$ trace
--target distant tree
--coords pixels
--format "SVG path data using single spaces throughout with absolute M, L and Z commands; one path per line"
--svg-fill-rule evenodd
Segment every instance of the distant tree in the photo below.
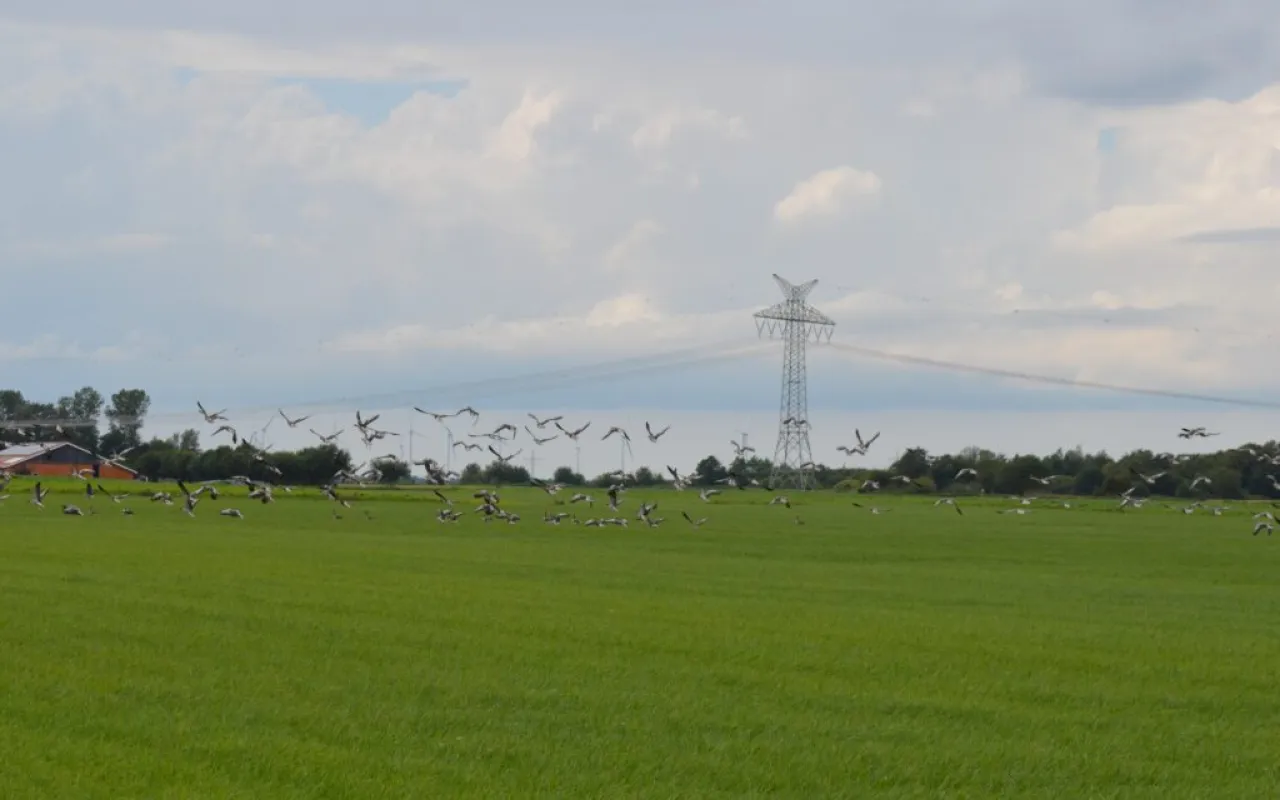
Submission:
M 568 466 L 562 466 L 557 468 L 554 472 L 552 480 L 557 483 L 563 484 L 567 486 L 583 486 L 586 482 L 584 476 L 575 472 Z
M 396 458 L 385 458 L 377 461 L 376 466 L 378 473 L 379 482 L 389 485 L 398 483 L 411 476 L 411 467 L 406 461 Z
M 727 471 L 716 456 L 710 455 L 698 462 L 695 469 L 697 477 L 694 481 L 696 485 L 703 486 L 711 485 L 727 477 Z
M 112 395 L 110 404 L 105 411 L 108 422 L 108 431 L 103 437 L 99 447 L 104 454 L 110 455 L 141 444 L 140 433 L 150 406 L 150 396 L 142 389 L 123 389 Z
M 461 484 L 472 485 L 481 484 L 485 482 L 483 471 L 479 464 L 475 463 L 471 463 L 466 465 L 460 474 L 459 480 Z
M 762 486 L 767 482 L 772 470 L 772 465 L 770 461 L 759 457 L 753 456 L 749 458 L 736 457 L 725 471 L 726 475 L 731 472 L 746 481 L 757 480 Z
M 530 482 L 530 474 L 525 467 L 507 462 L 503 462 L 496 459 L 484 469 L 482 476 L 483 482 L 489 484 L 526 484 Z
M 995 485 L 995 490 L 1002 493 L 1015 494 L 1022 494 L 1041 485 L 1034 479 L 1044 475 L 1043 463 L 1039 457 L 1032 455 L 1020 455 L 997 466 Z
M 187 429 L 180 432 L 176 432 L 169 437 L 168 441 L 175 449 L 197 452 L 200 450 L 199 441 L 199 434 L 197 430 L 193 429 Z
M 1083 465 L 1080 471 L 1075 477 L 1073 488 L 1073 493 L 1079 496 L 1090 496 L 1099 492 L 1106 480 L 1106 476 L 1100 466 L 1095 463 L 1088 463 Z
M 83 387 L 70 396 L 60 397 L 55 406 L 55 415 L 59 420 L 63 433 L 55 438 L 63 439 L 93 452 L 97 451 L 99 440 L 98 424 L 104 401 L 100 393 L 91 387 Z
M 661 482 L 661 479 L 647 466 L 642 466 L 634 471 L 635 484 L 639 486 L 652 486 Z
M 0 441 L 7 443 L 19 443 L 28 439 L 27 433 L 18 423 L 22 422 L 27 419 L 27 402 L 21 391 L 9 389 L 0 390 Z
M 590 481 L 590 485 L 594 487 L 601 488 L 610 486 L 617 482 L 617 478 L 613 472 L 599 474 Z
M 1240 499 L 1245 496 L 1241 488 L 1241 475 L 1240 471 L 1227 466 L 1222 466 L 1209 471 L 1208 476 L 1211 482 L 1211 491 L 1215 496 L 1228 499 Z
M 917 479 L 929 474 L 930 466 L 929 454 L 924 448 L 916 447 L 907 449 L 892 465 L 890 469 L 895 474 L 903 475 L 913 479 Z

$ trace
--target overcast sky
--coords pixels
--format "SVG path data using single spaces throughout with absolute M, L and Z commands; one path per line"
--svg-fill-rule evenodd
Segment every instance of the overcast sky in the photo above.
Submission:
M 750 313 L 781 298 L 769 274 L 820 282 L 809 299 L 837 321 L 835 341 L 897 353 L 1064 377 L 1215 394 L 1275 398 L 1280 298 L 1280 83 L 1280 7 L 1256 0 L 1212 4 L 1129 2 L 745 2 L 410 2 L 406 0 L 187 3 L 155 0 L 0 2 L 0 275 L 5 285 L 0 382 L 45 398 L 91 382 L 107 393 L 125 385 L 149 389 L 158 412 L 189 414 L 196 400 L 231 409 L 432 405 L 473 389 L 490 408 L 660 409 L 733 415 L 777 411 L 779 351 L 726 352 L 755 342 Z M 810 399 L 817 410 L 988 409 L 982 431 L 1017 449 L 998 416 L 1010 409 L 1118 409 L 1114 398 L 887 366 L 842 353 L 814 356 Z M 622 380 L 601 365 L 643 355 L 654 359 Z M 548 372 L 584 364 L 564 386 Z

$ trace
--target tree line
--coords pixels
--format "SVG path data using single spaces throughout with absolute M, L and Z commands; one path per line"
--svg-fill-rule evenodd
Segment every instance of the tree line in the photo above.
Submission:
M 1021 495 L 1031 492 L 1084 496 L 1122 494 L 1238 499 L 1250 496 L 1280 498 L 1280 443 L 1275 440 L 1185 457 L 1139 449 L 1114 458 L 1104 451 L 1089 454 L 1078 448 L 1043 455 L 1023 454 L 1005 455 L 974 446 L 952 454 L 932 454 L 920 447 L 907 448 L 887 470 L 817 464 L 813 475 L 818 488 L 857 490 L 868 480 L 878 483 L 880 492 Z M 142 430 L 152 400 L 144 389 L 121 389 L 107 398 L 90 386 L 51 402 L 29 400 L 19 390 L 0 389 L 0 442 L 69 441 L 107 459 L 132 448 L 123 463 L 151 479 L 218 480 L 241 474 L 285 484 L 311 485 L 327 482 L 338 471 L 352 469 L 353 458 L 346 450 L 330 445 L 270 453 L 269 463 L 281 472 L 277 476 L 254 458 L 255 449 L 247 444 L 202 450 L 198 431 L 189 429 L 165 438 L 142 439 Z M 698 462 L 694 475 L 683 476 L 692 486 L 716 486 L 732 475 L 766 485 L 773 464 L 763 457 L 738 458 L 726 464 L 711 454 Z M 472 462 L 462 469 L 459 480 L 463 484 L 525 484 L 532 479 L 526 467 L 496 460 L 486 466 Z M 565 465 L 555 469 L 551 480 L 570 486 L 605 487 L 617 481 L 613 472 L 588 478 Z M 379 480 L 387 484 L 411 480 L 411 465 L 390 458 L 379 462 Z M 667 470 L 640 466 L 627 481 L 633 485 L 658 486 L 671 482 Z M 956 478 L 965 468 L 977 471 L 976 478 Z
M 337 472 L 353 468 L 350 453 L 332 445 L 269 453 L 269 462 L 279 475 L 254 457 L 257 450 L 247 443 L 202 450 L 198 430 L 188 429 L 164 438 L 143 439 L 142 430 L 152 400 L 143 389 L 121 389 L 108 400 L 93 387 L 84 387 L 53 402 L 32 401 L 15 389 L 0 390 L 0 440 L 7 445 L 31 442 L 68 441 L 95 454 L 99 459 L 113 459 L 125 453 L 120 462 L 150 480 L 223 480 L 240 475 L 287 485 L 314 485 L 328 483 Z M 387 465 L 382 477 L 390 483 L 409 474 L 408 464 Z
M 1022 454 L 1008 455 L 973 446 L 952 454 L 932 454 L 920 446 L 907 449 L 886 469 L 816 464 L 813 477 L 818 488 L 859 491 L 868 480 L 874 482 L 876 491 L 916 494 L 980 494 L 1021 495 L 1031 493 L 1083 496 L 1116 496 L 1129 492 L 1136 496 L 1237 499 L 1256 497 L 1280 499 L 1280 443 L 1275 440 L 1202 454 L 1178 455 L 1141 449 L 1114 457 L 1103 451 L 1088 453 L 1079 448 L 1058 450 L 1048 455 Z M 692 476 L 680 476 L 696 487 L 721 486 L 732 476 L 744 482 L 754 480 L 766 487 L 773 466 L 768 458 L 738 458 L 726 464 L 712 454 L 699 461 Z M 469 463 L 462 472 L 461 483 L 519 483 L 529 481 L 529 473 L 523 467 L 495 462 L 487 467 Z M 555 470 L 551 480 L 570 486 L 603 487 L 617 482 L 616 473 L 606 473 L 589 479 L 564 465 Z M 639 466 L 628 481 L 634 485 L 653 486 L 671 482 L 669 473 Z M 977 476 L 959 475 L 970 468 Z
M 112 395 L 109 402 L 94 387 L 85 387 L 51 402 L 29 400 L 20 390 L 0 389 L 0 440 L 8 444 L 50 441 L 69 441 L 91 452 L 113 454 L 141 445 L 141 429 L 151 401 L 147 393 L 140 389 L 122 389 Z M 100 429 L 104 416 L 107 424 L 105 432 Z

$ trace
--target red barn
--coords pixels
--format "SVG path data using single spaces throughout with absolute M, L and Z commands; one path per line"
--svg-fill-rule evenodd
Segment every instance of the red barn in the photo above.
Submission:
M 21 475 L 59 476 L 68 477 L 75 473 L 87 471 L 95 478 L 118 480 L 133 480 L 137 478 L 137 472 L 115 462 L 104 460 L 85 449 L 69 442 L 48 442 L 19 444 L 0 451 L 0 471 Z

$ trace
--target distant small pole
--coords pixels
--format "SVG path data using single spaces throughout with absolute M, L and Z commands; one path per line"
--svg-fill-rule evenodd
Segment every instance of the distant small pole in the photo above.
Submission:
M 530 477 L 536 477 L 536 451 L 532 449 L 530 451 Z
M 575 470 L 580 476 L 581 472 L 581 449 L 580 445 L 575 445 L 576 461 L 575 460 Z

